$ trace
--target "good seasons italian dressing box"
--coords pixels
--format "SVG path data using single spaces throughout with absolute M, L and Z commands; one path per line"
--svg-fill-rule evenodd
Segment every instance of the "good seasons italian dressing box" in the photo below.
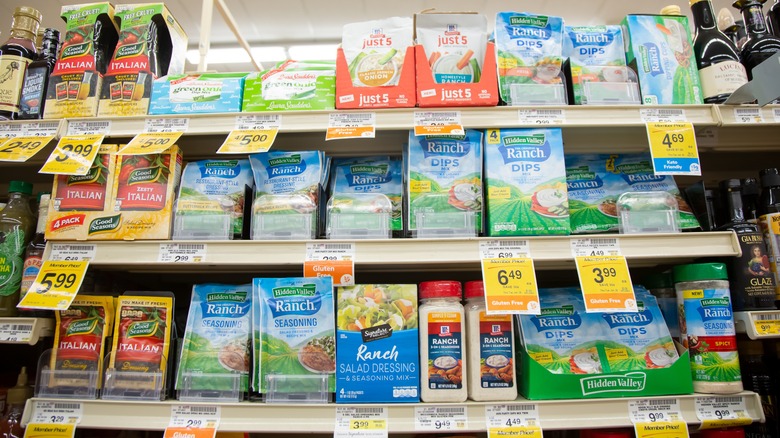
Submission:
M 244 81 L 247 73 L 201 73 L 203 74 L 171 75 L 153 81 L 151 100 L 149 108 L 149 115 L 182 114 L 196 114 L 241 112 Z
M 562 135 L 560 129 L 489 129 L 485 137 L 485 172 L 487 196 L 487 233 L 491 236 L 506 236 L 568 234 L 570 230 Z
M 66 31 L 59 56 L 47 86 L 44 118 L 49 119 L 76 117 L 91 117 L 97 115 L 100 92 L 104 75 L 118 40 L 118 30 L 114 21 L 114 6 L 107 2 L 63 6 L 61 17 L 66 21 Z
M 419 355 L 417 293 L 417 285 L 389 284 L 370 284 L 337 288 L 337 313 L 336 350 L 337 354 L 336 387 L 336 401 L 344 403 L 386 402 L 419 402 Z
M 109 64 L 100 92 L 98 116 L 114 116 L 147 115 L 153 80 L 160 76 L 180 74 L 184 73 L 185 55 L 187 44 L 187 35 L 163 3 L 117 5 L 114 19 L 119 25 L 120 31 L 118 44 Z

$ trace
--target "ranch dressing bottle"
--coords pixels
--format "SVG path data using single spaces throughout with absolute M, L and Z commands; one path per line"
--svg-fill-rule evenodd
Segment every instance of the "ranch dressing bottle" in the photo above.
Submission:
M 426 402 L 464 402 L 467 397 L 467 367 L 464 326 L 465 318 L 464 309 L 460 302 L 461 298 L 461 283 L 453 281 L 433 281 L 420 283 L 420 293 L 421 303 L 419 307 L 420 325 L 420 351 L 422 371 L 421 376 L 421 401 Z
M 482 281 L 469 281 L 465 285 L 467 333 L 468 366 L 469 370 L 468 379 L 468 388 L 469 398 L 476 401 L 511 401 L 517 398 L 516 378 L 514 372 L 514 339 L 511 315 L 487 315 L 486 311 L 484 285 Z

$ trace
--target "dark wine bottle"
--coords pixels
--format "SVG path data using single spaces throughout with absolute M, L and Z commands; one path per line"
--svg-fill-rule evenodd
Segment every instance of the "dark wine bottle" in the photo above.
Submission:
M 768 27 L 770 32 L 774 35 L 780 37 L 780 0 L 775 0 L 773 4 L 769 9 L 766 16 L 767 22 Z
M 18 7 L 14 12 L 10 36 L 6 43 L 0 46 L 0 120 L 7 120 L 16 118 L 19 108 L 19 99 L 25 74 L 27 67 L 37 56 L 35 40 L 41 18 L 40 12 L 30 7 Z
M 765 18 L 763 14 L 762 5 L 766 0 L 738 0 L 734 2 L 733 6 L 741 10 L 747 34 L 747 38 L 741 50 L 741 59 L 743 64 L 747 70 L 748 78 L 752 80 L 752 69 L 767 59 L 780 50 L 780 38 L 773 35 L 769 34 L 767 27 Z
M 703 91 L 705 103 L 723 103 L 737 89 L 748 81 L 745 68 L 740 62 L 739 55 L 734 43 L 718 28 L 710 0 L 689 0 L 696 30 L 693 45 Z

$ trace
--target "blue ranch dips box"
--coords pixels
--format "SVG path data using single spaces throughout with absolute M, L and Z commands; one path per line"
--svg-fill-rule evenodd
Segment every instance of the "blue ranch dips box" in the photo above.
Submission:
M 391 402 L 419 402 L 419 357 L 417 289 L 416 285 L 386 284 L 369 284 L 337 288 L 337 321 L 336 344 L 337 365 L 336 376 L 336 401 L 340 403 Z

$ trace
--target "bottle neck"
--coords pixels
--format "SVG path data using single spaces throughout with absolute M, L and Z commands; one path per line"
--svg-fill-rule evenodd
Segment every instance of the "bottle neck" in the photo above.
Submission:
M 707 30 L 716 29 L 717 23 L 714 15 L 712 11 L 712 6 L 710 0 L 701 0 L 691 5 L 692 14 L 696 28 L 698 29 Z
M 731 191 L 731 190 L 726 193 L 726 198 L 727 206 L 730 222 L 736 223 L 737 222 L 745 222 L 741 192 L 739 191 Z
M 59 43 L 57 38 L 47 38 L 43 40 L 41 54 L 41 59 L 50 60 L 56 60 L 57 55 L 57 51 Z
M 751 3 L 742 9 L 742 14 L 745 27 L 747 34 L 752 37 L 767 35 L 767 27 L 761 4 L 756 2 L 757 3 Z
M 39 22 L 32 18 L 26 15 L 15 15 L 12 22 L 10 34 L 11 38 L 15 38 L 27 40 L 34 42 L 35 41 L 39 26 Z

